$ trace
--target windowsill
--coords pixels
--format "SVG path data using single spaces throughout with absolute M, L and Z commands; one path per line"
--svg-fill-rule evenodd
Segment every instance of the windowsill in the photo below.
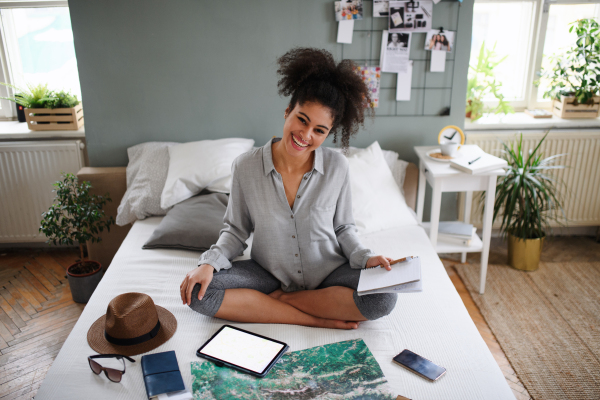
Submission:
M 41 139 L 64 138 L 85 138 L 85 126 L 83 126 L 78 130 L 35 131 L 28 130 L 27 123 L 20 123 L 17 121 L 0 121 L 0 140 L 13 139 Z
M 553 115 L 552 118 L 534 118 L 523 112 L 515 112 L 517 113 L 505 115 L 501 114 L 495 115 L 491 114 L 487 114 L 475 122 L 471 122 L 470 119 L 465 119 L 465 124 L 464 126 L 466 131 L 499 130 L 553 129 L 578 128 L 582 129 L 589 128 L 600 128 L 600 118 L 590 119 L 562 119 Z

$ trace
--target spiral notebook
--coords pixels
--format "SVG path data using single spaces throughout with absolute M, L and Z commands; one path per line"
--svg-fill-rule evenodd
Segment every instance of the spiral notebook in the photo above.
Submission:
M 379 267 L 363 269 L 360 276 L 357 292 L 359 296 L 378 293 L 402 293 L 422 291 L 421 270 L 421 266 L 419 257 L 407 257 L 405 261 L 391 265 L 391 271 L 388 271 L 384 268 Z

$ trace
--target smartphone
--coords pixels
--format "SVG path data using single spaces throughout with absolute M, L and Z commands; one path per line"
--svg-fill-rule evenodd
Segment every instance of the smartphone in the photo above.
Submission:
M 433 363 L 429 360 L 409 350 L 406 349 L 392 359 L 394 362 L 431 381 L 435 381 L 446 373 L 446 369 Z

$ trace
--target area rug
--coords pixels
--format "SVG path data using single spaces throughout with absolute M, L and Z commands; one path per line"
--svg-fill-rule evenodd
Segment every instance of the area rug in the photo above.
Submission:
M 532 272 L 523 272 L 504 265 L 488 265 L 485 295 L 480 295 L 478 291 L 480 268 L 479 264 L 457 264 L 455 268 L 500 344 L 517 375 L 532 397 L 537 400 L 568 399 L 600 399 L 600 262 L 541 262 L 539 270 Z

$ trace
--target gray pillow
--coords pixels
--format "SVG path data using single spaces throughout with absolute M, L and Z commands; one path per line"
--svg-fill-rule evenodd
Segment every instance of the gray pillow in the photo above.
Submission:
M 179 143 L 171 142 L 146 142 L 127 149 L 129 160 L 126 172 L 127 182 L 127 189 L 118 208 L 116 223 L 121 226 L 131 223 L 138 219 L 144 219 L 149 216 L 165 215 L 167 211 L 160 208 L 160 198 L 167 178 L 169 163 L 168 147 Z
M 214 193 L 206 194 L 207 190 L 198 195 L 177 204 L 170 209 L 159 225 L 154 231 L 149 240 L 144 244 L 143 249 L 170 248 L 201 251 L 205 251 L 218 241 L 220 231 L 226 227 L 223 221 L 228 202 L 229 196 L 223 193 Z

